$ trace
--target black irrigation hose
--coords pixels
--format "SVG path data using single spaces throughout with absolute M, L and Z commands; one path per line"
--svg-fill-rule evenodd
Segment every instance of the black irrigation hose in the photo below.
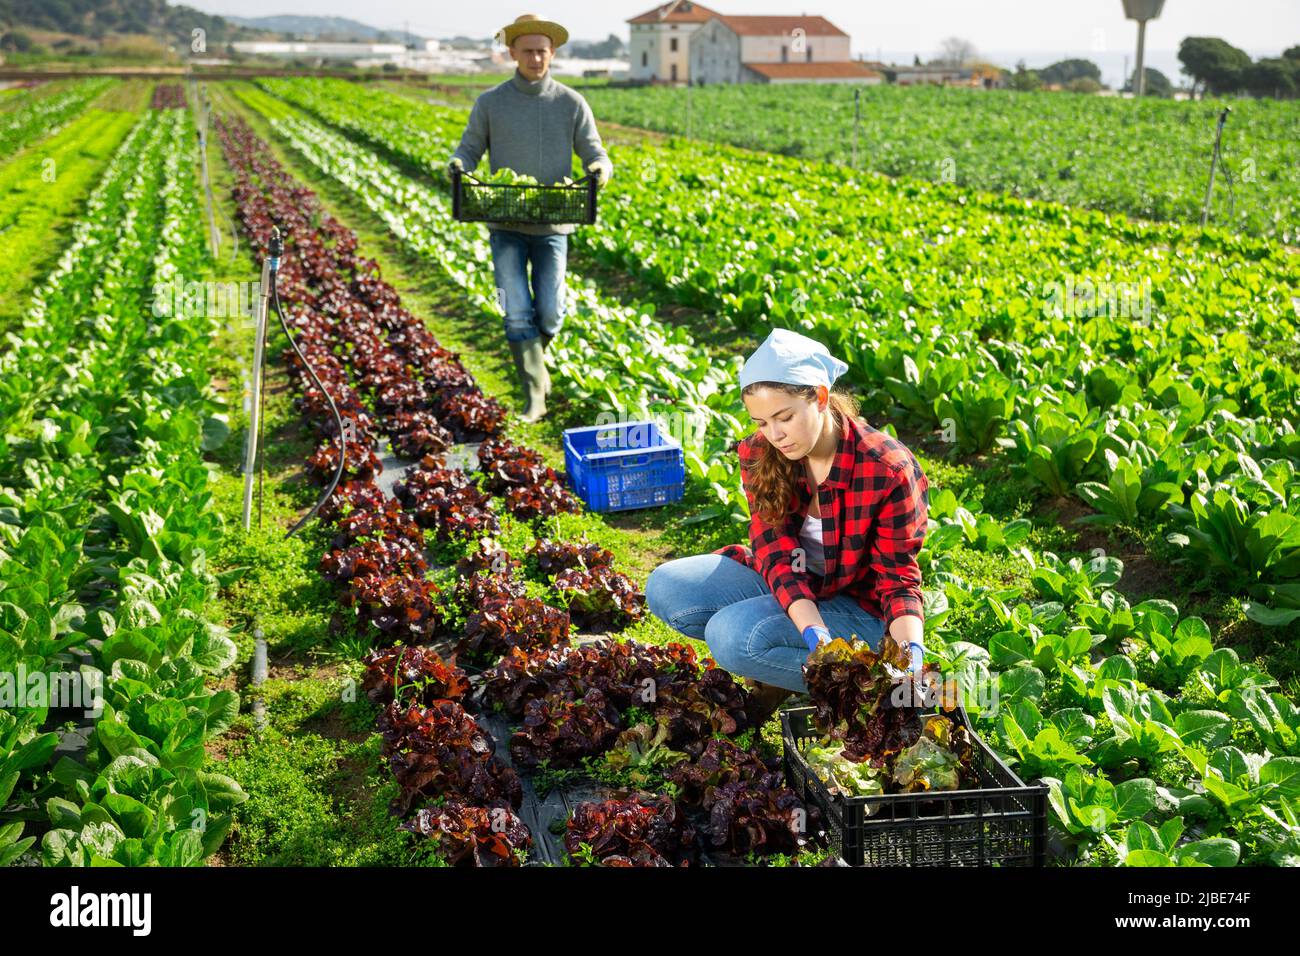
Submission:
M 332 397 L 318 378 L 293 336 L 283 314 L 278 294 L 277 282 L 278 268 L 272 268 L 270 272 L 272 303 L 282 328 L 292 348 L 303 365 L 315 386 L 325 395 L 338 427 L 339 457 L 338 466 L 330 485 L 308 513 L 301 518 L 286 534 L 286 538 L 292 537 L 313 519 L 333 493 L 340 481 L 344 471 L 346 462 L 347 441 L 342 418 Z

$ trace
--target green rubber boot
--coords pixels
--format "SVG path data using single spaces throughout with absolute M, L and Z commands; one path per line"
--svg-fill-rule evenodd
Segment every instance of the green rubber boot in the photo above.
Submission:
M 542 344 L 540 338 L 535 337 L 524 341 L 510 341 L 510 347 L 521 382 L 526 400 L 525 408 L 519 417 L 523 422 L 535 422 L 546 413 L 544 381 L 545 373 Z
M 543 359 L 542 365 L 543 379 L 543 392 L 545 398 L 550 396 L 552 389 L 552 384 L 549 372 Z M 541 334 L 542 350 L 546 351 L 555 337 L 543 332 Z

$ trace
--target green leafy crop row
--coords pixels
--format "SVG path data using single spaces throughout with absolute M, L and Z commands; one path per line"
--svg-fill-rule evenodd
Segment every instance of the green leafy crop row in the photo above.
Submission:
M 0 861 L 12 862 L 40 841 L 40 859 L 47 865 L 194 865 L 219 848 L 230 820 L 228 809 L 245 797 L 231 779 L 206 771 L 204 743 L 234 719 L 239 701 L 232 691 L 211 692 L 206 682 L 234 662 L 235 644 L 207 616 L 215 582 L 205 563 L 219 541 L 221 524 L 209 508 L 208 475 L 201 448 L 220 431 L 203 381 L 210 333 L 204 321 L 155 318 L 149 291 L 176 275 L 197 275 L 204 261 L 194 208 L 195 135 L 187 112 L 169 111 L 140 118 L 106 168 L 55 270 L 35 293 L 22 326 L 7 337 L 0 378 L 0 672 L 79 680 L 82 693 L 69 700 L 34 699 L 0 713 Z
M 1225 103 L 1214 101 L 1131 100 L 1085 95 L 882 85 L 860 89 L 822 84 L 785 84 L 768 87 L 725 85 L 691 89 L 663 87 L 632 89 L 589 87 L 582 89 L 598 119 L 673 133 L 693 136 L 805 159 L 850 164 L 853 158 L 855 92 L 861 92 L 857 158 L 860 169 L 1100 209 L 1140 218 L 1194 223 L 1200 221 L 1217 116 Z M 1224 169 L 1214 197 L 1211 222 L 1228 229 L 1295 242 L 1300 173 L 1293 156 L 1300 109 L 1294 101 L 1234 100 L 1223 138 Z

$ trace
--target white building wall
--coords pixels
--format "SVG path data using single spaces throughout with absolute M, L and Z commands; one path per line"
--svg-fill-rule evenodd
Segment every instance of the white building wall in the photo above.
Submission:
M 660 23 L 656 24 L 630 24 L 630 75 L 633 80 L 671 80 L 676 66 L 678 82 L 686 82 L 690 75 L 690 38 L 699 30 L 701 23 Z M 672 50 L 675 39 L 677 50 Z
M 710 84 L 743 82 L 745 79 L 741 65 L 741 38 L 717 20 L 709 20 L 694 36 L 691 48 L 691 74 L 695 82 Z
M 833 62 L 851 60 L 850 38 L 846 36 L 803 36 L 803 50 L 795 51 L 795 38 L 789 35 L 781 36 L 746 36 L 741 39 L 741 62 L 773 63 L 786 62 L 805 62 L 808 58 L 808 50 L 812 50 L 812 61 L 817 62 Z M 781 51 L 784 45 L 787 58 L 783 60 Z
M 739 36 L 719 20 L 710 20 L 693 37 L 690 58 L 690 74 L 697 82 L 716 83 L 761 82 L 765 79 L 742 67 L 743 63 L 807 62 L 810 49 L 812 62 L 843 62 L 851 59 L 850 38 L 845 36 L 807 36 L 803 38 L 804 50 L 795 52 L 792 36 Z M 784 44 L 787 55 L 783 61 L 781 50 Z

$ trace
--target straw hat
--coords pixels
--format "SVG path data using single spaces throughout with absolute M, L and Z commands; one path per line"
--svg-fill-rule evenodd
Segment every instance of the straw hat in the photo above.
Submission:
M 511 46 L 517 38 L 524 35 L 539 34 L 550 38 L 553 49 L 563 45 L 569 37 L 568 30 L 556 22 L 531 14 L 525 14 L 520 16 L 511 24 L 503 28 L 497 35 L 505 46 Z

